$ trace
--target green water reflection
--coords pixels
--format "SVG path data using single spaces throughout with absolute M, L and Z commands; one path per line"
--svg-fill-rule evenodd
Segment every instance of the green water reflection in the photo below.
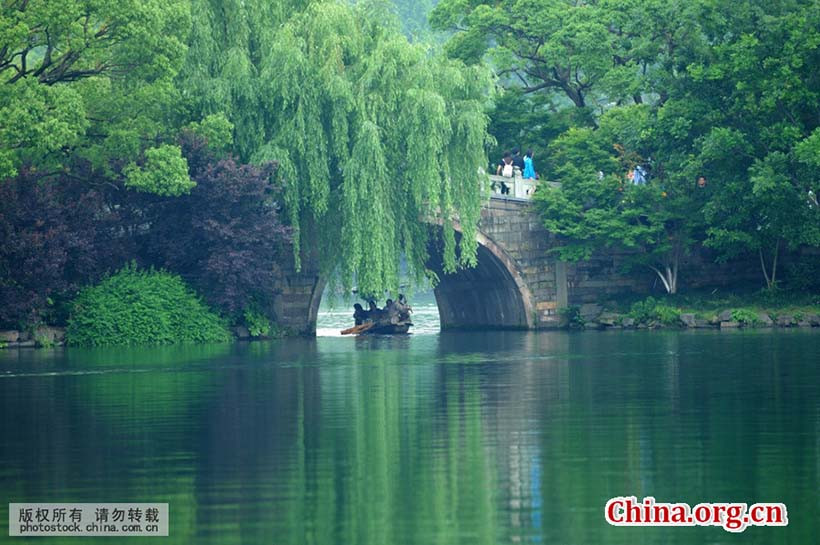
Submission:
M 809 331 L 748 332 L 498 333 L 433 335 L 398 338 L 334 338 L 183 348 L 30 351 L 0 353 L 0 491 L 0 520 L 8 521 L 8 502 L 159 501 L 170 503 L 171 535 L 161 543 L 391 544 L 556 543 L 813 543 L 820 518 L 820 333 Z M 612 528 L 602 518 L 605 500 L 618 495 L 654 496 L 660 501 L 780 501 L 788 505 L 790 524 L 785 528 L 751 528 L 737 537 L 717 528 Z M 146 538 L 94 538 L 94 543 L 146 543 Z M 48 539 L 55 543 L 81 543 L 70 539 Z

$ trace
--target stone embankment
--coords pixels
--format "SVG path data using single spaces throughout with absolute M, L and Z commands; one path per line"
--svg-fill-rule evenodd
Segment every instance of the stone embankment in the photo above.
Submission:
M 803 313 L 751 312 L 747 310 L 727 309 L 704 317 L 700 314 L 690 313 L 680 313 L 676 315 L 646 319 L 636 318 L 625 313 L 611 312 L 596 304 L 585 304 L 578 307 L 574 307 L 562 316 L 562 326 L 572 329 L 595 329 L 600 330 L 678 328 L 707 329 L 731 329 L 752 327 L 759 328 L 801 328 L 820 327 L 820 315 Z M 42 326 L 30 331 L 0 330 L 0 348 L 33 348 L 63 346 L 65 342 L 65 328 Z M 240 340 L 247 340 L 253 337 L 243 325 L 233 328 L 234 336 Z
M 57 327 L 41 326 L 31 331 L 5 330 L 0 330 L 0 348 L 24 348 L 45 347 L 62 346 L 65 342 L 65 329 Z
M 46 326 L 40 326 L 31 331 L 7 330 L 0 330 L 0 349 L 7 348 L 35 348 L 65 346 L 65 328 Z M 274 336 L 252 336 L 249 331 L 245 326 L 237 326 L 231 329 L 234 337 L 238 340 L 265 339 L 274 338 Z
M 646 329 L 669 328 L 718 329 L 729 329 L 749 327 L 764 328 L 820 327 L 820 315 L 803 313 L 787 313 L 772 311 L 753 312 L 745 309 L 726 309 L 716 313 L 691 313 L 683 312 L 671 315 L 646 318 L 636 318 L 627 313 L 619 313 L 608 311 L 596 304 L 584 304 L 565 314 L 562 321 L 564 326 L 571 328 L 596 329 Z

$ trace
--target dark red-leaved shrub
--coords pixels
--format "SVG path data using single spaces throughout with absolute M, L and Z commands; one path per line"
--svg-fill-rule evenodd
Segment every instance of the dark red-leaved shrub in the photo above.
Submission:
M 154 198 L 145 211 L 150 226 L 140 238 L 141 255 L 146 262 L 177 272 L 213 305 L 228 314 L 234 314 L 254 302 L 265 306 L 276 293 L 275 263 L 290 258 L 290 228 L 282 223 L 279 207 L 280 193 L 270 180 L 277 165 L 272 164 L 262 167 L 238 164 L 232 159 L 218 160 L 211 155 L 203 140 L 186 134 L 181 141 L 192 179 L 197 183 L 189 195 L 173 198 Z
M 132 259 L 144 267 L 152 266 L 178 273 L 212 305 L 231 316 L 254 303 L 266 308 L 277 291 L 276 263 L 290 258 L 290 229 L 282 223 L 279 209 L 280 193 L 270 181 L 276 164 L 261 167 L 238 164 L 231 159 L 218 159 L 211 154 L 205 141 L 188 133 L 180 139 L 191 176 L 197 183 L 188 196 L 164 197 L 125 189 L 115 175 L 105 180 L 87 164 L 76 164 L 71 173 L 45 178 L 25 170 L 15 179 L 0 181 L 0 327 L 21 327 L 40 321 L 64 323 L 68 302 L 82 286 L 96 282 L 104 273 L 115 271 Z
M 81 285 L 96 278 L 109 267 L 121 261 L 124 248 L 117 241 L 116 214 L 106 213 L 101 192 L 89 184 L 65 177 L 43 179 L 24 171 L 20 176 L 0 182 L 0 327 L 20 327 L 40 321 L 61 322 L 64 318 L 62 311 L 65 302 L 73 296 Z

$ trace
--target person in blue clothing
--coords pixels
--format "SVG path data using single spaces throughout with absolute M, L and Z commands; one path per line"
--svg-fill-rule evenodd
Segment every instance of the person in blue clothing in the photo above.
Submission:
M 533 158 L 532 160 L 533 154 L 532 149 L 528 149 L 523 160 L 524 162 L 523 179 L 536 179 L 536 174 L 534 169 Z

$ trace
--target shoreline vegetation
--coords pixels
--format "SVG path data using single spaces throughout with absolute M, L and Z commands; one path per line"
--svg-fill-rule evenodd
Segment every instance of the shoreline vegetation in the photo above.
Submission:
M 767 328 L 820 328 L 820 294 L 781 293 L 777 291 L 763 290 L 752 294 L 728 294 L 717 296 L 711 294 L 668 297 L 627 298 L 599 303 L 589 303 L 560 309 L 561 325 L 556 331 L 579 330 L 601 330 L 710 329 Z M 0 349 L 22 348 L 50 348 L 64 346 L 165 346 L 176 343 L 215 342 L 228 342 L 282 338 L 285 334 L 269 324 L 257 324 L 220 329 L 220 334 L 206 338 L 183 333 L 178 341 L 143 331 L 139 338 L 123 343 L 105 337 L 105 332 L 94 331 L 98 336 L 93 344 L 71 337 L 71 325 L 67 328 L 42 325 L 26 330 L 0 330 Z M 129 269 L 128 274 L 135 273 Z
M 589 303 L 578 306 L 571 306 L 561 310 L 561 326 L 571 329 L 639 329 L 684 328 L 704 329 L 713 328 L 727 329 L 744 328 L 759 328 L 820 327 L 820 295 L 800 293 L 784 293 L 777 290 L 763 290 L 752 294 L 700 294 L 681 296 L 670 296 L 657 298 L 650 296 L 643 299 L 623 299 L 601 303 Z

